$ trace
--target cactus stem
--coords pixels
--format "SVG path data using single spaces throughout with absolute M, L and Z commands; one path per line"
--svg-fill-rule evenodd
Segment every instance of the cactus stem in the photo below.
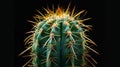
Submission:
M 89 25 L 84 25 L 83 22 L 90 19 L 90 18 L 85 19 L 81 19 L 84 18 L 79 15 L 81 15 L 86 14 L 85 10 L 83 10 L 77 13 L 73 13 L 75 12 L 75 6 L 73 9 L 71 13 L 70 13 L 69 9 L 70 5 L 70 2 L 66 10 L 61 9 L 58 5 L 58 7 L 56 11 L 55 12 L 53 8 L 53 11 L 48 8 L 48 9 L 43 8 L 46 12 L 46 14 L 42 14 L 41 12 L 37 10 L 37 11 L 40 15 L 40 16 L 38 15 L 34 16 L 35 22 L 31 21 L 28 21 L 34 24 L 33 27 L 34 25 L 33 29 L 34 31 L 27 32 L 27 33 L 31 33 L 33 34 L 29 36 L 24 40 L 25 42 L 25 44 L 29 44 L 28 48 L 19 54 L 20 55 L 21 55 L 27 51 L 31 49 L 30 54 L 31 55 L 27 56 L 32 58 L 23 66 L 29 65 L 27 64 L 32 61 L 33 67 L 79 67 L 88 67 L 87 62 L 87 60 L 89 64 L 90 62 L 90 66 L 96 67 L 88 60 L 92 60 L 96 65 L 97 63 L 89 54 L 88 56 L 88 51 L 90 50 L 96 53 L 96 54 L 100 54 L 99 53 L 92 49 L 90 44 L 97 45 L 90 39 L 89 39 L 85 33 L 91 29 Z M 79 18 L 79 16 L 80 17 L 80 21 Z

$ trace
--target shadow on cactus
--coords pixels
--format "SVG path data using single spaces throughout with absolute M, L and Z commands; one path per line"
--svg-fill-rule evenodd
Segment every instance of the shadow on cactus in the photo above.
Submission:
M 70 4 L 69 4 L 67 9 L 65 10 L 58 6 L 58 7 L 55 11 L 53 10 L 47 9 L 43 9 L 45 10 L 47 14 L 43 14 L 39 11 L 37 9 L 37 12 L 41 15 L 38 15 L 34 16 L 35 21 L 28 21 L 34 23 L 32 31 L 26 33 L 33 33 L 25 39 L 25 44 L 28 44 L 29 46 L 28 48 L 19 54 L 20 55 L 21 55 L 26 52 L 29 52 L 29 55 L 26 55 L 32 58 L 22 66 L 24 67 L 26 66 L 33 67 L 92 67 L 90 66 L 95 67 L 95 63 L 96 64 L 98 63 L 88 54 L 90 50 L 91 51 L 95 52 L 96 54 L 100 54 L 94 50 L 89 46 L 94 45 L 96 45 L 92 40 L 87 37 L 86 32 L 92 29 L 90 25 L 85 25 L 83 22 L 90 19 L 91 18 L 83 19 L 79 19 L 79 18 L 82 13 L 86 13 L 85 9 L 77 13 L 73 12 L 75 11 L 75 7 L 73 8 L 71 12 L 70 12 L 69 8 Z

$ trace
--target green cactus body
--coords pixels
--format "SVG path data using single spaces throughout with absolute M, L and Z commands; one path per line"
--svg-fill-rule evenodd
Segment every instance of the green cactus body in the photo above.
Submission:
M 80 13 L 74 14 L 74 11 L 75 7 L 71 13 L 69 13 L 69 7 L 65 10 L 67 11 L 62 10 L 59 6 L 58 8 L 55 12 L 49 9 L 45 9 L 48 14 L 47 15 L 43 15 L 42 13 L 38 11 L 42 16 L 37 15 L 36 17 L 35 15 L 35 19 L 37 19 L 37 21 L 29 21 L 35 23 L 33 31 L 31 31 L 32 33 L 31 37 L 26 38 L 26 43 L 29 43 L 30 45 L 30 46 L 26 51 L 28 50 L 31 49 L 30 53 L 31 57 L 31 60 L 28 62 L 32 62 L 32 67 L 86 67 L 90 66 L 86 63 L 89 62 L 90 62 L 93 67 L 95 67 L 95 65 L 88 60 L 87 57 L 90 57 L 96 64 L 96 62 L 89 54 L 88 56 L 88 51 L 91 50 L 96 53 L 97 53 L 96 51 L 91 48 L 90 48 L 88 43 L 91 43 L 95 45 L 95 43 L 86 36 L 85 33 L 87 30 L 88 32 L 90 28 L 89 25 L 87 25 L 83 24 L 83 22 L 91 18 L 83 19 L 76 19 L 78 18 L 80 14 L 84 12 L 84 10 L 79 12 Z M 20 54 L 23 54 L 25 51 L 24 51 Z M 28 64 L 24 65 L 25 66 Z

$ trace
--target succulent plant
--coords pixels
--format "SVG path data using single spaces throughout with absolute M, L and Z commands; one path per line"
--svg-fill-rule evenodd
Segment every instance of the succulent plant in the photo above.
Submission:
M 34 16 L 35 21 L 28 21 L 34 23 L 32 31 L 26 33 L 33 33 L 25 39 L 25 44 L 29 44 L 28 48 L 24 51 L 19 54 L 21 55 L 27 51 L 29 51 L 29 53 L 31 55 L 27 55 L 31 57 L 31 58 L 23 67 L 27 66 L 34 67 L 87 67 L 91 66 L 95 67 L 95 64 L 92 63 L 98 63 L 88 54 L 90 50 L 98 54 L 98 52 L 97 52 L 90 47 L 92 45 L 96 45 L 92 40 L 87 37 L 86 32 L 90 30 L 91 30 L 91 25 L 85 25 L 83 22 L 90 19 L 91 18 L 81 19 L 80 20 L 80 15 L 85 12 L 87 11 L 83 10 L 77 13 L 73 12 L 75 11 L 75 6 L 71 12 L 70 11 L 69 9 L 70 5 L 67 6 L 69 7 L 65 10 L 58 6 L 58 8 L 54 11 L 55 10 L 45 9 L 45 10 L 47 14 L 43 14 L 39 11 L 37 9 L 37 12 L 41 15 L 38 15 Z M 88 64 L 89 62 L 90 64 L 90 65 Z M 27 65 L 30 64 L 32 65 Z M 90 59 L 92 60 L 89 60 Z

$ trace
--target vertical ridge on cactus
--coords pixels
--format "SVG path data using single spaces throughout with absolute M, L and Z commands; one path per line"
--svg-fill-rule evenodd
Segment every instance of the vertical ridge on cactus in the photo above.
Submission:
M 89 25 L 85 25 L 83 22 L 90 19 L 91 18 L 83 19 L 79 19 L 79 17 L 83 12 L 84 14 L 85 10 L 83 10 L 79 12 L 76 14 L 74 13 L 75 9 L 75 6 L 70 14 L 69 10 L 70 4 L 69 4 L 67 9 L 65 10 L 64 11 L 59 5 L 55 12 L 49 9 L 50 8 L 46 9 L 44 8 L 47 14 L 43 14 L 39 11 L 37 9 L 37 12 L 41 15 L 37 15 L 34 17 L 36 21 L 28 21 L 31 22 L 35 25 L 33 25 L 33 30 L 27 33 L 33 33 L 25 39 L 25 44 L 29 44 L 29 46 L 27 49 L 20 53 L 20 55 L 21 55 L 27 51 L 29 50 L 30 55 L 31 59 L 24 65 L 23 66 L 23 67 L 27 66 L 31 67 L 87 67 L 91 66 L 95 67 L 95 64 L 97 64 L 97 63 L 88 53 L 90 50 L 98 54 L 100 54 L 99 53 L 92 49 L 89 45 L 89 43 L 96 45 L 93 41 L 86 36 L 86 31 L 89 31 L 91 26 Z M 91 59 L 90 61 L 88 58 L 88 57 Z M 30 66 L 27 64 L 31 64 Z M 90 65 L 88 64 L 89 62 L 90 64 Z M 93 61 L 94 63 L 92 63 Z

